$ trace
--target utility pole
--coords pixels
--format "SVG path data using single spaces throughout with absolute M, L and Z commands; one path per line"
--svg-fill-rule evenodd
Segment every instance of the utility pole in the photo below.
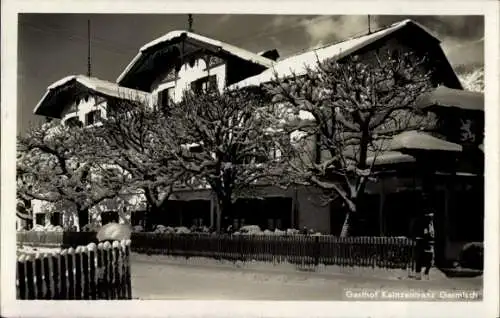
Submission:
M 188 31 L 190 32 L 194 32 L 193 29 L 193 19 L 192 14 L 188 14 Z
M 87 71 L 87 76 L 89 76 L 89 78 L 92 74 L 91 63 L 91 27 L 90 20 L 89 18 L 87 22 L 88 40 L 88 52 Z
M 371 26 L 370 15 L 368 15 L 368 34 L 371 34 Z

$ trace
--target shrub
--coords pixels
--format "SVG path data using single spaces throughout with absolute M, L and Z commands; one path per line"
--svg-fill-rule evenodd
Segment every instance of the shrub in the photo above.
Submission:
M 144 232 L 144 228 L 140 225 L 137 225 L 133 227 L 133 232 Z
M 259 226 L 257 225 L 246 225 L 240 228 L 240 230 L 241 233 L 251 234 L 255 234 L 261 232 L 262 232 Z
M 474 269 L 483 270 L 484 247 L 483 243 L 477 242 L 473 242 L 463 245 L 459 258 L 459 263 L 461 267 Z

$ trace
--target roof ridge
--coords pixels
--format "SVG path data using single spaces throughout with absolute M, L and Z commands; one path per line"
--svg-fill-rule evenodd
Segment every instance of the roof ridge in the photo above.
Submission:
M 395 26 L 405 24 L 411 22 L 415 22 L 410 19 L 404 19 L 404 20 L 380 27 L 375 30 L 370 32 L 366 31 L 359 32 L 354 34 L 350 37 L 340 40 L 331 42 L 317 47 L 304 49 L 296 53 L 285 58 L 284 60 L 303 54 L 310 52 L 316 51 L 322 49 L 335 45 L 352 40 L 361 38 L 362 37 L 371 35 L 388 29 Z

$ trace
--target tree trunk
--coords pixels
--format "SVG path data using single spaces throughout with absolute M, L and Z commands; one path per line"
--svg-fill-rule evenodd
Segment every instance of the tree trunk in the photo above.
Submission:
M 350 223 L 351 218 L 350 217 L 352 212 L 347 210 L 343 225 L 341 230 L 340 237 L 347 237 L 349 236 L 350 228 L 351 224 Z
M 83 209 L 78 211 L 78 218 L 79 230 L 82 231 L 83 227 L 89 223 L 89 209 L 87 208 Z
M 346 213 L 343 225 L 341 230 L 340 237 L 347 237 L 349 236 L 351 232 L 352 222 L 352 214 L 355 213 L 356 213 L 356 208 L 358 207 L 351 207 L 353 208 L 348 208 L 346 209 Z
M 219 202 L 220 211 L 221 225 L 221 229 L 219 230 L 223 231 L 227 229 L 230 224 L 232 224 L 231 219 L 233 218 L 232 211 L 232 204 L 231 199 L 225 198 L 225 197 L 218 200 Z

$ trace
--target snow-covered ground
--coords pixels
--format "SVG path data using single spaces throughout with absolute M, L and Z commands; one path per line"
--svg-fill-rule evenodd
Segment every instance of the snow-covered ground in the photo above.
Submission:
M 183 299 L 208 300 L 346 300 L 346 290 L 362 288 L 392 290 L 428 290 L 439 291 L 474 290 L 480 292 L 482 288 L 482 278 L 469 278 L 453 279 L 439 278 L 426 281 L 417 281 L 405 279 L 399 279 L 385 275 L 378 276 L 374 269 L 371 276 L 365 275 L 358 276 L 351 271 L 342 273 L 324 272 L 316 273 L 293 271 L 285 269 L 281 271 L 280 266 L 256 267 L 247 266 L 240 268 L 233 265 L 202 264 L 179 260 L 173 262 L 171 258 L 160 256 L 150 256 L 132 254 L 132 290 L 134 298 L 145 299 Z

